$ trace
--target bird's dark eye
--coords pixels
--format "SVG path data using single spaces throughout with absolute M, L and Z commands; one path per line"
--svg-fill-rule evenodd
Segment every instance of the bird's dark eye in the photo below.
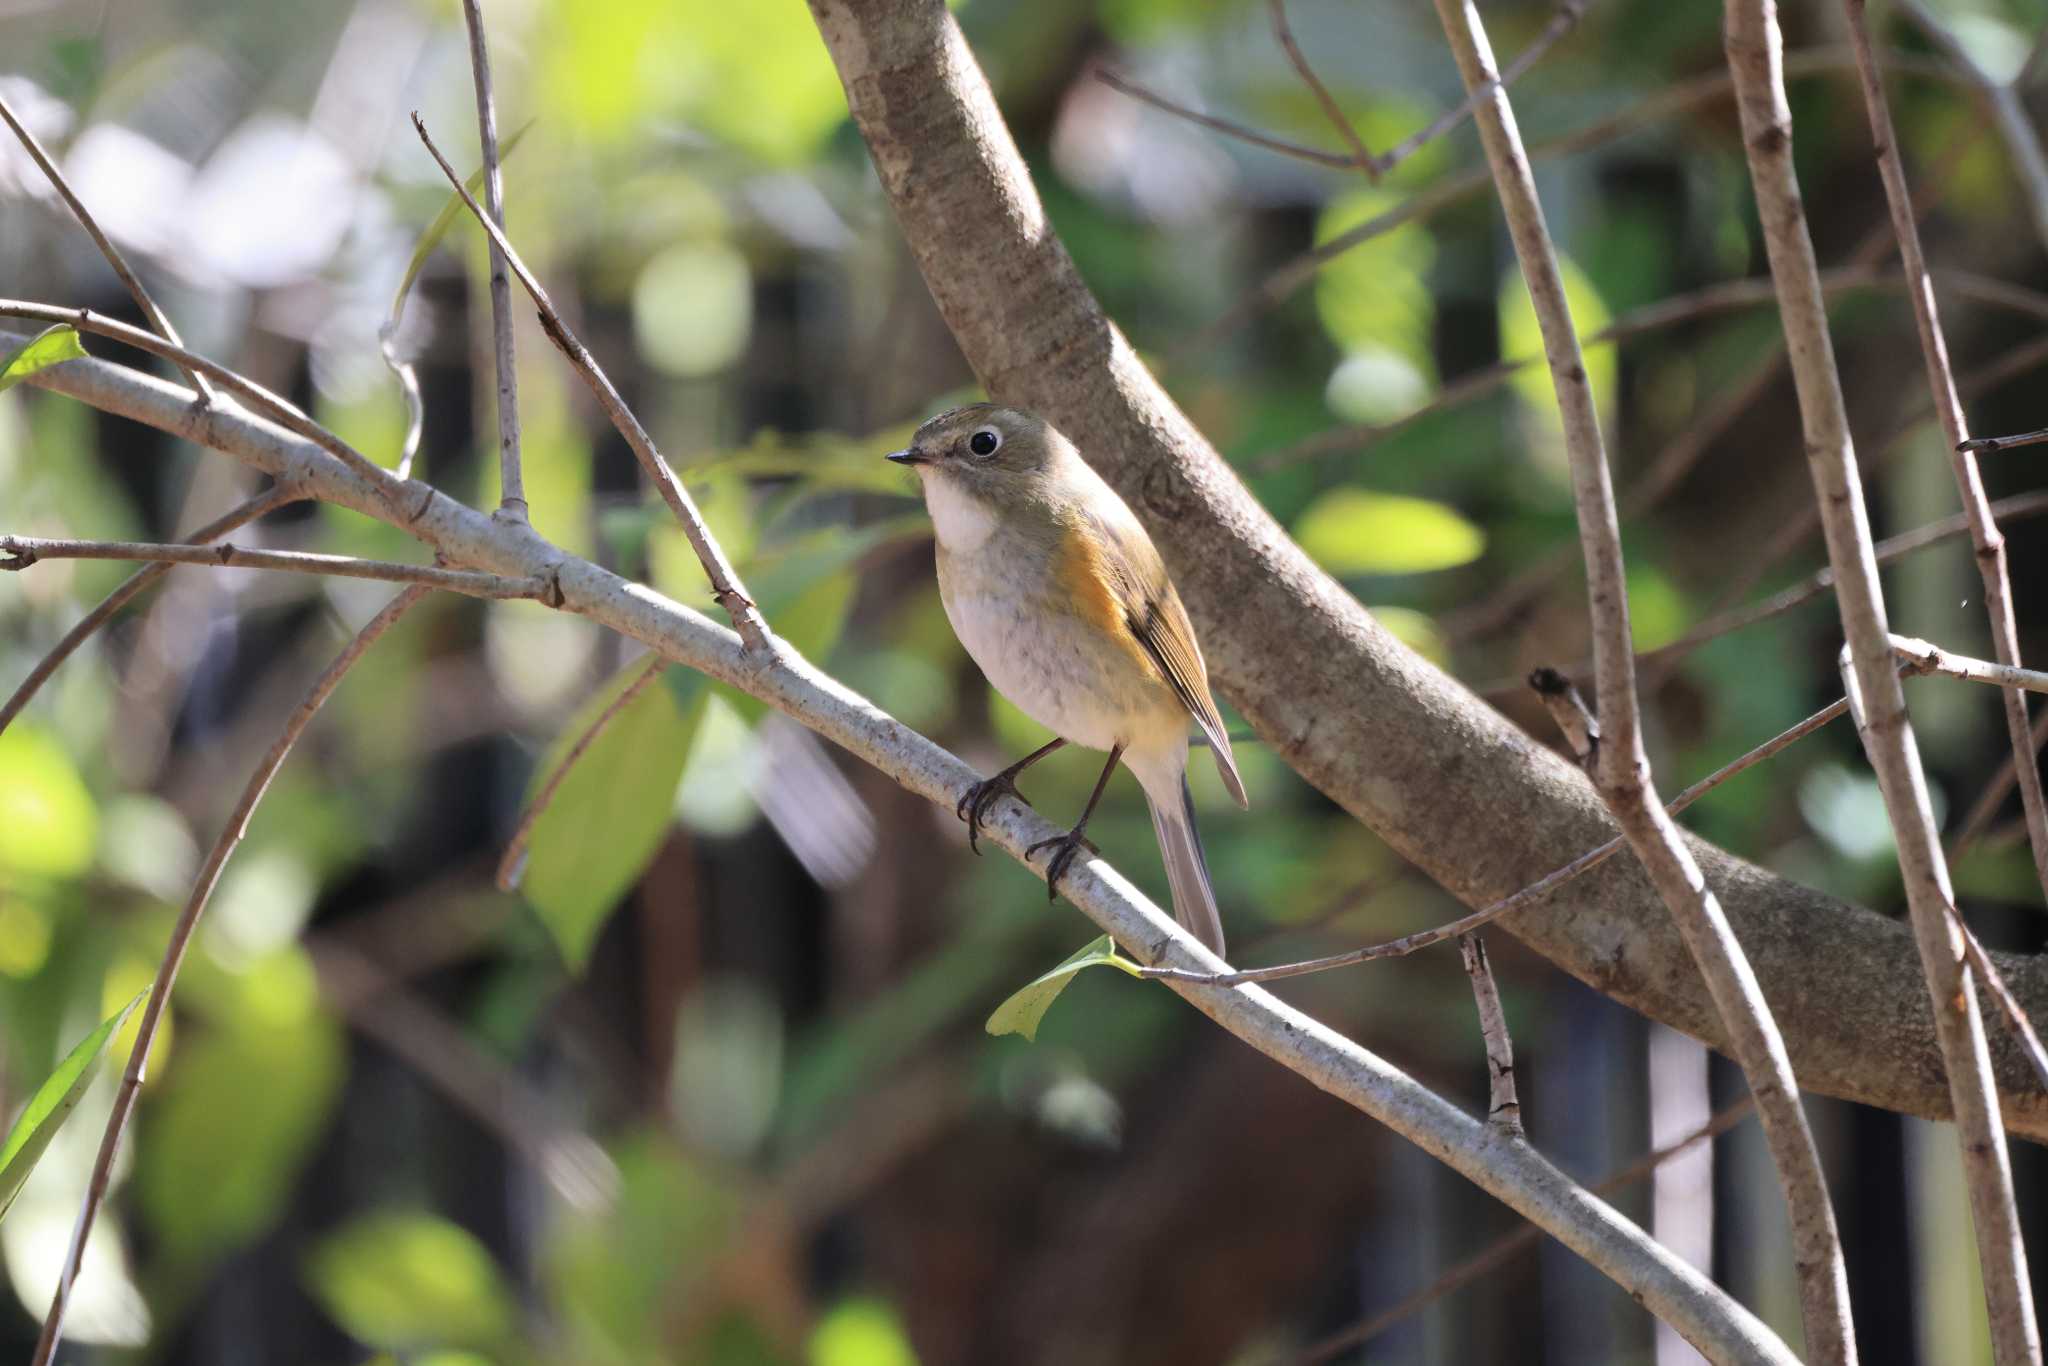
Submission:
M 974 432 L 969 439 L 968 448 L 977 457 L 988 457 L 995 453 L 1002 441 L 1001 433 L 992 428 L 983 428 Z

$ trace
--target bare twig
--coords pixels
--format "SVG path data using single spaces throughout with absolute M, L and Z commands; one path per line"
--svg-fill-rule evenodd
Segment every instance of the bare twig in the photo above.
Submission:
M 4 98 L 0 96 L 0 120 L 6 123 L 79 222 L 156 332 L 174 345 L 183 345 L 178 333 L 135 274 L 123 255 L 105 233 L 73 190 L 41 143 L 21 121 Z M 198 370 L 180 365 L 204 402 L 210 404 L 216 400 L 210 381 Z
M 1386 958 L 1400 957 L 1476 930 L 1513 911 L 1526 907 L 1610 858 L 1625 847 L 1625 840 L 1618 835 L 1497 901 L 1450 922 L 1394 940 L 1320 958 L 1259 968 L 1239 969 L 1219 973 L 1189 974 L 1172 969 L 1146 968 L 1140 975 L 1197 984 L 1227 987 L 1307 975 Z M 1667 813 L 1675 816 L 1720 784 L 1773 756 L 1848 712 L 1847 698 L 1839 699 L 1689 786 L 1667 805 Z
M 1538 1244 L 1543 1232 L 1526 1222 L 1384 1311 L 1319 1341 L 1289 1360 L 1292 1366 L 1316 1366 L 1366 1342 L 1446 1296 L 1492 1272 L 1523 1251 Z M 1697 1145 L 1726 1133 L 1746 1118 L 1754 1107 L 1754 1097 L 1746 1096 L 1722 1109 L 1698 1129 L 1614 1172 L 1592 1188 L 1605 1196 L 1645 1179 L 1664 1163 Z
M 1678 828 L 1656 797 L 1638 711 L 1626 580 L 1615 499 L 1597 412 L 1556 256 L 1514 116 L 1504 92 L 1496 91 L 1477 108 L 1477 127 L 1541 333 L 1561 414 L 1588 583 L 1599 724 L 1585 735 L 1588 773 L 1639 861 L 1664 900 L 1711 994 L 1733 1055 L 1750 1085 L 1787 1205 L 1808 1351 L 1819 1362 L 1852 1363 L 1857 1359 L 1845 1264 L 1825 1179 L 1781 1035 L 1743 949 Z M 1435 0 L 1437 9 L 1467 89 L 1477 92 L 1495 75 L 1489 43 L 1474 0 Z
M 248 822 L 269 784 L 307 726 L 347 672 L 370 646 L 431 590 L 419 585 L 407 586 L 359 632 L 313 684 L 251 776 L 205 860 L 173 930 L 138 1025 L 134 1043 L 102 1137 L 86 1193 L 31 1366 L 50 1366 L 62 1334 L 64 1315 L 95 1219 L 108 1191 L 114 1161 L 144 1078 L 152 1044 L 161 1024 L 183 957 L 201 916 L 227 862 L 246 831 Z
M 1269 0 L 1269 12 L 1275 37 L 1290 63 L 1319 104 L 1328 120 L 1351 149 L 1351 164 L 1365 171 L 1376 182 L 1384 173 L 1384 169 L 1326 86 L 1315 73 L 1296 41 L 1286 14 L 1285 0 Z
M 1502 1003 L 1482 937 L 1470 933 L 1459 940 L 1462 961 L 1471 982 L 1487 1058 L 1489 1086 L 1489 1122 L 1509 1137 L 1522 1138 L 1524 1130 L 1514 1074 L 1512 1041 Z
M 1096 79 L 1121 93 L 1169 114 L 1255 146 L 1336 169 L 1365 169 L 1372 178 L 1378 179 L 1376 164 L 1370 161 L 1361 163 L 1349 154 L 1331 152 L 1272 136 L 1237 122 L 1207 114 L 1155 92 L 1110 67 L 1096 69 Z
M 1378 215 L 1294 257 L 1249 290 L 1215 320 L 1193 333 L 1171 353 L 1176 357 L 1215 343 L 1254 317 L 1278 306 L 1307 284 L 1331 260 L 1354 247 L 1412 221 L 1424 221 L 1441 210 L 1484 190 L 1490 182 L 1487 169 L 1478 166 L 1448 177 Z M 1587 151 L 1625 137 L 1650 124 L 1670 118 L 1727 95 L 1733 86 L 1727 73 L 1718 69 L 1664 88 L 1633 105 L 1574 132 L 1540 142 L 1527 149 L 1532 160 Z M 1818 47 L 1789 54 L 1785 64 L 1789 76 L 1854 69 L 1853 54 L 1845 47 Z M 1969 77 L 1939 59 L 1896 53 L 1885 57 L 1890 69 L 1968 85 Z
M 5 730 L 46 682 L 77 649 L 120 610 L 168 573 L 172 564 L 159 561 L 137 570 L 76 624 L 31 671 L 0 708 L 0 732 Z M 191 534 L 187 542 L 200 546 L 305 496 L 296 489 L 282 483 L 249 500 Z
M 2002 1364 L 2041 1360 L 2004 1136 L 1999 1121 L 1983 1023 L 1947 909 L 1953 899 L 1920 761 L 1894 660 L 1863 495 L 1792 156 L 1792 127 L 1781 67 L 1782 42 L 1774 0 L 1728 0 L 1724 37 L 1750 170 L 1799 398 L 1806 445 L 1833 568 L 1850 664 L 1845 678 L 1894 831 L 1909 908 L 1930 991 L 1964 1158 L 1996 1357 Z
M 1995 965 L 1963 918 L 1959 909 L 1952 902 L 1949 909 L 1951 919 L 1962 940 L 1969 960 L 1979 976 L 1983 987 L 1997 1005 L 2020 1044 L 2022 1052 L 2033 1068 L 2044 1089 L 2048 1091 L 2048 1053 L 2025 1011 Z
M 559 315 L 546 292 L 499 227 L 479 205 L 429 136 L 417 111 L 411 117 L 419 137 L 535 303 L 544 331 L 564 354 L 624 438 L 678 520 L 709 580 L 713 594 L 763 668 L 774 661 L 775 651 L 767 625 L 685 489 L 600 366 Z
M 563 781 L 588 749 L 618 715 L 625 710 L 668 665 L 669 661 L 658 653 L 650 653 L 645 666 L 606 706 L 577 739 L 522 812 L 497 866 L 496 885 L 504 891 L 515 891 L 523 875 L 528 842 L 537 823 L 552 802 Z
M 1937 413 L 1952 452 L 1952 469 L 1969 523 L 1995 650 L 2001 664 L 2017 667 L 2021 661 L 2005 542 L 1993 517 L 1974 454 L 1967 446 L 1969 434 L 1953 374 L 1881 74 L 1871 49 L 1864 0 L 1844 0 L 1877 158 L 1906 275 L 1921 348 Z M 2017 762 L 2020 793 L 2038 880 L 2048 892 L 2048 805 L 2038 768 L 2030 762 L 2032 751 L 2026 705 L 2015 688 L 2006 688 L 2002 699 L 2010 743 Z
M 2026 433 L 2006 436 L 1969 438 L 1957 444 L 1958 451 L 1977 452 L 2000 452 L 2011 449 L 2048 442 L 2048 428 Z
M 489 292 L 492 316 L 501 479 L 500 514 L 524 521 L 529 514 L 522 481 L 515 338 L 505 254 L 494 236 L 489 245 Z M 484 201 L 491 222 L 502 231 L 504 226 L 503 181 L 492 78 L 479 0 L 462 0 L 475 90 L 484 180 Z
M 1992 685 L 2010 691 L 2027 691 L 2048 693 L 2048 673 L 1955 654 L 1926 640 L 1894 634 L 1890 638 L 1892 649 L 1902 662 L 1914 665 L 1917 672 L 1942 674 L 1950 677 Z M 2023 754 L 2031 754 L 2031 736 L 2023 736 Z
M 242 548 L 226 542 L 215 544 L 180 544 L 70 540 L 0 535 L 0 571 L 22 571 L 42 560 L 69 559 L 121 560 L 271 570 L 412 584 L 488 599 L 531 599 L 559 606 L 559 592 L 548 577 L 516 578 L 487 573 L 317 553 Z
M 1983 97 L 2005 144 L 2013 172 L 2022 189 L 2040 243 L 2048 247 L 2048 157 L 2016 83 L 2009 85 L 1993 79 L 1934 11 L 1922 0 L 1898 0 L 1899 8 Z
M 1949 846 L 1949 858 L 1952 863 L 1961 860 L 1981 838 L 2015 784 L 2019 756 L 2007 758 L 1970 807 L 1962 824 Z M 2029 733 L 2031 762 L 2039 763 L 2042 746 L 2048 743 L 2048 709 L 2035 716 Z
M 369 460 L 365 455 L 267 388 L 178 344 L 86 309 L 64 308 L 12 299 L 0 299 L 0 317 L 17 317 L 37 322 L 68 324 L 86 332 L 105 336 L 203 375 L 264 417 L 313 442 L 340 460 L 374 489 L 405 526 L 422 516 L 426 507 L 406 505 L 407 482 Z

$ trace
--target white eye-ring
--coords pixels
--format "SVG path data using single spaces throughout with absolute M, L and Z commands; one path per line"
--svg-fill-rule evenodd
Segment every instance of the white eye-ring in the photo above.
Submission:
M 973 455 L 984 458 L 991 456 L 997 451 L 1002 443 L 1002 434 L 993 427 L 985 427 L 975 431 L 968 440 L 968 448 Z

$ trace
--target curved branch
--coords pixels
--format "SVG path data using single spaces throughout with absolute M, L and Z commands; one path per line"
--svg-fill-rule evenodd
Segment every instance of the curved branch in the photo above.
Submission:
M 1278 755 L 1469 906 L 1487 906 L 1617 833 L 1583 775 L 1395 639 L 1295 546 L 1163 391 L 1089 293 L 1051 227 L 985 82 L 943 5 L 810 0 L 900 225 L 934 297 L 968 359 L 996 398 L 1038 411 L 1071 435 L 1146 521 L 1196 622 L 1214 679 Z M 1789 882 L 1695 839 L 1689 843 L 1751 959 L 1804 1087 L 1919 1115 L 1946 1118 L 1950 1103 L 1918 959 L 1904 925 Z M 1618 862 L 1576 881 L 1569 892 L 1502 921 L 1505 929 L 1597 990 L 1719 1048 L 1725 1039 L 1716 1011 L 1672 923 L 1641 872 Z M 1992 1044 L 2010 1128 L 2048 1138 L 2048 1105 L 2020 1051 L 2002 1036 Z M 2000 961 L 2022 1002 L 2039 1017 L 2048 998 L 2048 976 L 2036 958 Z

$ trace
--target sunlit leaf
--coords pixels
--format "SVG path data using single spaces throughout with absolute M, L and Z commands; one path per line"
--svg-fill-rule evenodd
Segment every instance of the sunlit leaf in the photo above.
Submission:
M 1327 571 L 1340 577 L 1368 574 L 1420 573 L 1454 567 L 1475 560 L 1485 549 L 1485 533 L 1449 506 L 1431 500 L 1344 487 L 1320 496 L 1293 527 L 1296 540 Z
M 63 879 L 81 874 L 90 868 L 97 842 L 99 820 L 97 806 L 63 747 L 46 733 L 18 722 L 0 733 L 0 872 Z
M 172 1065 L 157 1068 L 158 1090 L 146 1115 L 147 1139 L 137 1149 L 136 1192 L 158 1254 L 181 1264 L 202 1264 L 231 1252 L 267 1231 L 277 1220 L 340 1095 L 346 1067 L 346 1043 L 339 1023 L 321 1009 L 316 974 L 304 948 L 289 943 L 248 960 L 240 972 L 221 969 L 214 955 L 193 955 L 180 999 L 206 1018 L 204 1027 L 182 1031 Z
M 1443 667 L 1449 668 L 1450 653 L 1447 641 L 1434 620 L 1426 614 L 1410 608 L 1391 605 L 1374 605 L 1369 608 L 1372 616 L 1394 636 L 1422 656 Z
M 1436 309 L 1428 278 L 1437 252 L 1429 229 L 1412 220 L 1342 252 L 1323 267 L 1315 286 L 1318 313 L 1328 334 L 1346 353 L 1368 349 L 1401 358 L 1427 382 L 1435 382 L 1433 343 Z M 1398 191 L 1376 188 L 1351 192 L 1333 199 L 1317 221 L 1316 240 L 1319 245 L 1398 207 L 1404 196 Z
M 418 239 L 393 297 L 388 317 L 393 324 L 402 317 L 409 294 L 425 264 L 458 218 L 469 212 L 461 197 L 451 189 L 445 203 Z M 501 167 L 508 160 L 532 125 L 530 121 L 500 141 L 499 158 Z M 481 202 L 484 168 L 480 166 L 464 180 L 464 187 Z
M 83 1039 L 41 1084 L 0 1145 L 0 1218 L 4 1216 L 55 1134 L 78 1103 L 95 1075 L 95 1066 L 111 1038 L 147 993 L 140 993 Z
M 687 759 L 703 701 L 682 701 L 670 686 L 649 686 L 620 712 L 569 772 L 533 831 L 521 890 L 553 936 L 571 970 L 580 971 L 607 915 L 655 854 L 670 823 L 674 795 Z M 635 660 L 568 719 L 535 772 L 528 800 L 564 761 L 573 743 L 643 669 Z
M 1032 1041 L 1046 1012 L 1078 972 L 1094 965 L 1113 966 L 1134 976 L 1139 974 L 1139 967 L 1116 953 L 1114 941 L 1104 934 L 1007 998 L 988 1017 L 984 1028 L 992 1035 L 1019 1034 Z
M 83 358 L 87 355 L 74 328 L 65 323 L 46 328 L 0 363 L 0 391 L 4 391 L 36 372 L 65 360 Z
M 1509 386 L 1552 439 L 1547 462 L 1562 472 L 1562 421 L 1551 372 L 1541 361 L 1546 355 L 1538 321 L 1521 272 L 1511 269 L 1502 282 L 1497 301 L 1501 354 L 1505 359 L 1537 361 L 1512 373 Z M 1590 278 L 1571 259 L 1560 253 L 1558 260 L 1571 317 L 1581 337 L 1606 328 L 1612 320 L 1611 310 Z M 1610 426 L 1618 383 L 1618 352 L 1613 341 L 1591 346 L 1584 351 L 1584 366 L 1602 426 Z
M 887 1303 L 869 1296 L 843 1300 L 824 1315 L 810 1337 L 808 1359 L 811 1366 L 917 1366 L 918 1358 L 910 1344 L 900 1315 Z
M 632 289 L 632 316 L 638 350 L 654 368 L 685 378 L 706 377 L 730 366 L 744 353 L 752 327 L 752 271 L 744 254 L 721 242 L 685 242 L 663 250 L 645 264 Z
M 918 496 L 917 477 L 882 457 L 907 445 L 914 428 L 910 423 L 862 438 L 826 433 L 791 436 L 766 427 L 756 433 L 748 446 L 685 471 L 685 478 L 693 478 L 700 469 L 712 469 L 759 478 L 798 478 L 815 489 Z
M 424 1347 L 464 1347 L 486 1349 L 511 1339 L 517 1324 L 517 1305 L 490 1253 L 474 1236 L 453 1223 L 427 1213 L 391 1211 L 359 1217 L 317 1244 L 304 1267 L 307 1286 L 329 1315 L 352 1336 L 366 1344 L 401 1352 Z

